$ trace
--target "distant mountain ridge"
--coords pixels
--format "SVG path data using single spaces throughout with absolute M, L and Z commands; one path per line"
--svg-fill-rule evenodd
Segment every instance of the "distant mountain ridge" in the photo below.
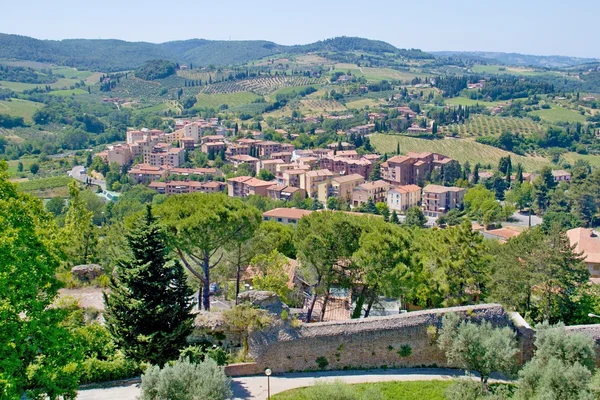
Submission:
M 490 52 L 480 51 L 438 51 L 440 52 L 429 52 L 435 56 L 450 57 L 459 57 L 468 58 L 477 61 L 487 60 L 507 65 L 532 67 L 541 68 L 565 68 L 590 63 L 599 62 L 600 59 L 563 56 L 554 55 L 548 56 L 529 55 L 516 53 Z
M 193 39 L 167 42 L 158 44 L 143 42 L 130 42 L 112 39 L 87 39 L 41 40 L 23 36 L 0 33 L 0 59 L 12 59 L 47 62 L 75 67 L 99 70 L 108 72 L 122 70 L 135 69 L 148 60 L 161 59 L 183 63 L 192 63 L 197 66 L 216 65 L 231 65 L 240 64 L 281 53 L 299 53 L 323 51 L 361 51 L 373 53 L 389 53 L 401 55 L 408 58 L 413 56 L 433 57 L 417 49 L 406 50 L 397 48 L 386 42 L 353 37 L 338 37 L 304 45 L 284 46 L 273 42 L 256 40 L 248 41 L 226 41 L 199 39 Z

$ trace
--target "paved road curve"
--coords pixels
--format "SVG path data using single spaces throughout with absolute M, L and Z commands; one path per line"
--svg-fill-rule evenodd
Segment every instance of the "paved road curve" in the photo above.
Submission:
M 447 380 L 457 376 L 465 375 L 463 371 L 447 369 L 394 369 L 390 370 L 348 371 L 341 371 L 283 374 L 270 377 L 271 395 L 295 388 L 310 386 L 317 382 L 332 382 L 338 380 L 348 383 L 357 383 L 391 381 Z M 244 399 L 263 400 L 267 399 L 267 380 L 265 376 L 235 377 L 232 383 L 234 399 Z M 79 391 L 77 400 L 98 400 L 102 399 L 121 400 L 135 400 L 140 393 L 139 384 L 131 383 L 124 386 L 100 389 L 89 389 Z

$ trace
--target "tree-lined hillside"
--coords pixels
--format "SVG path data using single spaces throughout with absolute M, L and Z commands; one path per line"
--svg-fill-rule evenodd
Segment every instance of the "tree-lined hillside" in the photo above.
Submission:
M 157 44 L 144 42 L 128 42 L 120 40 L 70 39 L 60 41 L 42 40 L 16 35 L 0 34 L 0 59 L 11 59 L 47 62 L 74 67 L 109 72 L 135 69 L 147 61 L 159 59 L 192 64 L 197 66 L 242 64 L 280 53 L 330 52 L 343 52 L 358 51 L 383 54 L 388 53 L 396 54 L 409 58 L 428 58 L 433 57 L 417 49 L 401 50 L 388 43 L 361 38 L 343 37 L 329 39 L 306 45 L 286 46 L 267 41 L 256 40 L 250 41 L 216 41 L 200 39 L 194 39 Z

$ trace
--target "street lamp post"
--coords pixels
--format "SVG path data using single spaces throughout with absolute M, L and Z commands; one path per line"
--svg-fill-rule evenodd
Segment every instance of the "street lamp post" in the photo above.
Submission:
M 270 377 L 272 373 L 271 369 L 269 368 L 268 367 L 265 371 L 265 375 L 267 376 L 268 392 L 268 400 L 270 400 Z
M 600 315 L 592 314 L 594 313 L 590 313 L 589 312 L 588 317 L 593 318 L 600 318 Z

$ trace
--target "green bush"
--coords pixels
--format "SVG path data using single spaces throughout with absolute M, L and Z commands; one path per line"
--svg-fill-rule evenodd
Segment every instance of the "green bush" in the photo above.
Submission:
M 408 345 L 402 345 L 399 351 L 397 352 L 400 357 L 408 357 L 412 354 L 412 350 L 410 346 Z
M 210 358 L 218 364 L 216 365 L 222 366 L 226 365 L 228 360 L 228 355 L 226 351 L 219 347 L 212 345 L 203 343 L 203 344 L 193 346 L 189 346 L 180 351 L 180 360 L 188 360 L 192 363 L 196 364 L 205 361 L 206 357 Z
M 322 356 L 320 357 L 318 357 L 315 361 L 319 369 L 325 369 L 329 364 L 328 359 Z
M 142 377 L 140 400 L 172 399 L 183 400 L 223 400 L 231 398 L 230 380 L 225 374 L 223 368 L 218 366 L 211 358 L 203 362 L 196 364 L 192 363 L 187 360 L 175 362 L 172 366 L 167 364 L 162 370 L 157 366 L 150 366 Z
M 131 378 L 141 374 L 143 370 L 143 365 L 127 359 L 119 352 L 115 356 L 108 360 L 100 360 L 94 357 L 86 359 L 82 365 L 82 372 L 80 384 L 102 382 Z

